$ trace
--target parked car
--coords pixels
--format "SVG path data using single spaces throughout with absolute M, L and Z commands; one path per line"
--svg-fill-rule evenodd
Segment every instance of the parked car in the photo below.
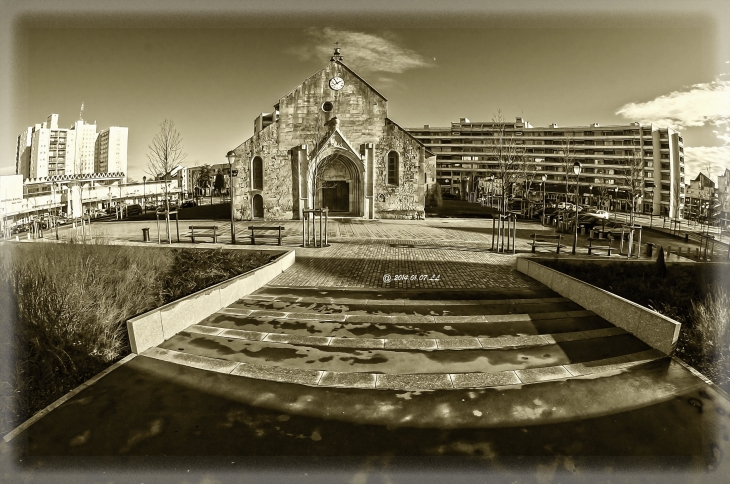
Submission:
M 143 210 L 141 205 L 137 204 L 132 204 L 127 206 L 126 211 L 127 216 L 136 216 L 142 214 Z
M 603 210 L 592 210 L 588 209 L 585 213 L 592 216 L 608 220 L 610 214 L 607 211 Z
M 196 201 L 191 199 L 192 200 L 187 200 L 182 203 L 181 208 L 195 207 L 197 206 L 197 202 Z
M 147 205 L 146 203 L 145 209 L 149 211 L 154 211 L 157 209 L 157 205 L 148 203 Z
M 442 199 L 443 199 L 455 200 L 459 198 L 455 195 L 451 193 L 443 193 L 442 195 Z

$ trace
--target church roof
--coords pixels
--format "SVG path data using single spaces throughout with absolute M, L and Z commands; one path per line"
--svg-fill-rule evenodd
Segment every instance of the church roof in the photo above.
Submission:
M 435 156 L 435 153 L 431 151 L 428 147 L 410 133 L 395 122 L 389 118 L 386 118 L 386 124 L 389 123 L 394 125 L 397 127 L 412 139 L 416 141 L 420 146 L 424 147 L 426 152 L 430 154 L 431 156 Z

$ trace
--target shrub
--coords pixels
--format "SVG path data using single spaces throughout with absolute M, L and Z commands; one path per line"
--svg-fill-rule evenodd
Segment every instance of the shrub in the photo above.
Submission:
M 443 207 L 443 202 L 441 185 L 438 183 L 434 183 L 429 187 L 426 198 L 426 207 Z
M 716 291 L 707 295 L 704 300 L 693 302 L 692 319 L 692 326 L 688 328 L 686 342 L 687 346 L 693 350 L 692 354 L 697 355 L 692 363 L 703 373 L 721 386 L 725 386 L 730 380 L 730 294 L 718 288 Z
M 0 253 L 0 288 L 3 319 L 2 323 L 3 359 L 0 390 L 1 430 L 6 432 L 129 352 L 126 320 L 151 309 L 252 269 L 271 260 L 273 256 L 259 252 L 189 249 L 133 248 L 107 245 L 102 238 L 87 244 L 73 238 L 70 244 L 17 244 L 2 246 Z

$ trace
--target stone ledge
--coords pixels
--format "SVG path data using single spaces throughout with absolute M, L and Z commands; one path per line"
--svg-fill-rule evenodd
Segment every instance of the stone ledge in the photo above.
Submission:
M 158 345 L 184 329 L 199 322 L 239 299 L 257 290 L 293 264 L 295 260 L 295 250 L 290 250 L 262 267 L 227 280 L 142 314 L 127 321 L 127 327 L 132 353 L 139 354 L 150 348 Z
M 524 257 L 517 257 L 516 262 L 516 270 L 542 283 L 554 291 L 571 300 L 602 318 L 632 334 L 653 348 L 667 354 L 671 354 L 677 343 L 681 326 L 680 323 L 658 313 L 609 292 L 540 264 L 539 261 Z

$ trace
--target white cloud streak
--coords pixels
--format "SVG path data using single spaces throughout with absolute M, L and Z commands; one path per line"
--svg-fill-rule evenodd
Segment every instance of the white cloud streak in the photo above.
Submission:
M 325 29 L 308 29 L 307 34 L 317 42 L 314 48 L 304 47 L 297 48 L 295 53 L 305 60 L 315 57 L 328 60 L 334 50 L 335 42 L 339 42 L 344 63 L 354 69 L 365 73 L 382 72 L 398 74 L 413 69 L 429 67 L 432 65 L 424 57 L 412 50 L 400 46 L 394 38 L 365 33 L 324 28 Z
M 658 97 L 651 101 L 640 103 L 629 103 L 620 108 L 616 113 L 630 120 L 670 127 L 679 130 L 689 127 L 697 127 L 706 125 L 727 126 L 730 116 L 730 81 L 719 78 L 709 83 L 697 84 L 684 91 L 677 91 Z
M 693 147 L 684 145 L 686 181 L 693 179 L 701 172 L 712 177 L 730 166 L 730 81 L 722 78 L 729 74 L 723 74 L 712 82 L 692 85 L 686 90 L 673 92 L 642 103 L 629 103 L 621 107 L 616 113 L 632 121 L 672 128 L 680 131 L 690 127 L 714 126 L 713 133 L 724 145 L 711 147 L 705 146 Z

